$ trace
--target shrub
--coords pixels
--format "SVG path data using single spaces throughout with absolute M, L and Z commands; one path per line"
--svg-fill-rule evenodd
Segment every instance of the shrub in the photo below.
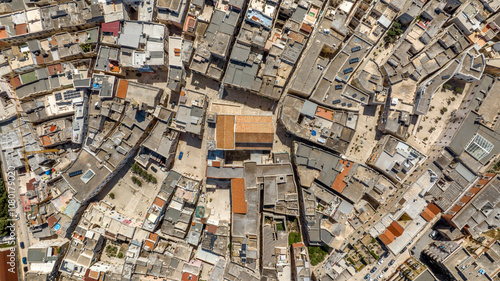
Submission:
M 3 180 L 0 174 L 0 237 L 7 235 L 9 231 L 7 227 L 10 225 L 8 207 L 8 202 L 7 191 Z
M 282 231 L 286 230 L 284 228 L 284 224 L 281 222 L 280 222 L 276 224 L 276 227 L 277 231 Z
M 148 182 L 157 183 L 157 179 L 151 174 L 148 173 L 143 169 L 136 163 L 133 163 L 131 167 L 132 172 L 139 175 L 140 176 L 145 180 Z M 140 184 L 137 185 L 141 186 Z M 135 180 L 133 179 L 132 179 L 133 181 Z M 137 177 L 136 179 L 138 180 Z M 135 181 L 134 183 L 136 183 Z
M 115 199 L 115 194 L 114 193 L 110 193 L 109 195 L 111 199 Z M 108 245 L 108 247 L 109 247 L 109 246 Z
M 302 235 L 298 232 L 290 232 L 289 235 L 288 239 L 289 243 L 290 246 L 294 244 L 294 243 L 298 243 L 302 241 L 301 236 Z
M 89 44 L 81 44 L 80 46 L 84 53 L 85 51 L 85 53 L 91 51 L 91 45 Z
M 132 178 L 132 182 L 140 187 L 142 186 L 142 183 L 137 177 L 133 176 Z
M 311 263 L 314 266 L 320 263 L 324 260 L 327 255 L 329 251 L 329 247 L 327 246 L 320 246 L 322 247 L 314 246 L 310 246 L 308 247 L 309 251 L 309 255 Z
M 401 30 L 402 24 L 397 21 L 396 21 L 391 28 L 387 33 L 387 34 L 384 38 L 385 42 L 390 44 L 395 42 L 398 36 L 399 37 L 403 32 L 402 28 Z

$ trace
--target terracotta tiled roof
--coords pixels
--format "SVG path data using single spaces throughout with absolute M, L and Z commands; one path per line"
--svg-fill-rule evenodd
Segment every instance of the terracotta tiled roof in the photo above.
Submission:
M 427 210 L 428 209 L 435 215 L 439 214 L 441 211 L 441 210 L 438 206 L 433 203 L 431 203 L 427 206 Z
M 254 148 L 259 149 L 270 149 L 274 140 L 274 128 L 272 118 L 272 116 L 257 116 L 241 115 L 237 116 L 231 115 L 219 115 L 217 119 L 217 128 L 216 132 L 217 148 L 222 149 L 250 149 Z
M 38 65 L 39 63 L 40 65 L 44 63 L 45 61 L 45 60 L 42 54 L 40 53 L 37 54 L 39 55 L 35 55 L 35 59 Z
M 91 271 L 93 270 L 88 269 L 86 274 L 84 278 L 85 281 L 88 281 L 99 280 L 100 272 L 96 271 Z
M 235 135 L 235 142 L 238 143 L 272 143 L 274 139 L 274 135 L 271 133 L 246 132 L 245 132 L 236 132 Z M 272 127 L 272 124 L 265 126 L 261 124 L 253 124 L 254 127 L 257 128 Z
M 274 129 L 273 125 L 272 116 L 250 116 L 245 115 L 241 116 L 236 116 L 235 125 L 235 143 L 272 143 L 274 139 Z
M 53 215 L 52 215 L 46 219 L 48 224 L 49 228 L 51 228 L 58 222 L 57 218 Z
M 394 241 L 395 237 L 393 233 L 388 230 L 385 231 L 385 232 L 380 235 L 379 234 L 379 239 L 386 245 L 388 245 Z
M 125 99 L 126 97 L 128 86 L 128 81 L 126 80 L 120 79 L 119 82 L 117 91 L 116 95 L 118 98 Z
M 473 197 L 469 196 L 466 195 L 464 196 L 460 199 L 460 203 L 461 202 L 465 204 L 469 202 L 472 198 Z
M 300 242 L 296 242 L 298 243 L 293 243 L 292 246 L 294 248 L 301 247 L 305 247 L 304 243 Z
M 47 66 L 47 70 L 48 69 L 50 75 L 55 75 L 63 72 L 62 65 L 60 63 L 56 63 L 58 64 L 55 64 Z
M 5 29 L 0 29 L 0 39 L 7 38 L 8 36 L 7 30 L 4 28 Z
M 14 89 L 22 85 L 22 83 L 20 79 L 20 77 L 21 76 L 17 75 L 9 81 L 11 85 Z
M 101 28 L 103 32 L 109 32 L 113 34 L 113 36 L 117 36 L 119 35 L 120 27 L 120 21 L 113 21 L 115 22 L 103 23 L 101 24 Z
M 211 233 L 215 234 L 217 230 L 218 227 L 216 225 L 212 225 L 210 224 L 206 226 L 206 230 Z
M 153 204 L 159 207 L 163 207 L 165 203 L 165 200 L 162 199 L 158 197 L 156 197 Z
M 158 234 L 152 233 L 150 233 L 148 239 L 152 240 L 153 241 L 157 241 L 158 239 Z
M 333 111 L 324 109 L 325 108 L 318 107 L 316 113 L 317 116 L 324 118 L 328 120 L 333 120 L 334 111 L 333 113 Z
M 182 276 L 182 281 L 196 281 L 198 280 L 198 276 L 197 276 L 193 274 L 188 272 L 184 272 Z
M 153 250 L 154 246 L 154 242 L 153 242 L 149 240 L 145 240 L 145 245 L 144 243 L 145 248 L 148 248 L 149 250 Z
M 242 214 L 246 214 L 247 210 L 247 204 L 245 196 L 245 188 L 244 179 L 242 178 L 232 178 L 231 181 L 232 206 L 233 213 Z
M 52 144 L 52 142 L 49 136 L 45 135 L 45 136 L 40 137 L 40 139 L 42 143 L 43 146 L 47 146 Z
M 255 116 L 249 115 L 237 115 L 239 116 L 235 116 L 235 119 L 236 123 L 272 123 L 272 116 L 263 116 L 253 115 Z
M 420 215 L 427 221 L 428 221 L 432 220 L 435 216 L 441 212 L 440 208 L 433 203 L 430 203 L 426 208 Z M 456 209 L 455 207 L 459 205 L 457 205 L 453 207 Z M 459 207 L 458 211 L 460 209 Z
M 301 29 L 301 30 L 307 33 L 311 33 L 312 31 L 312 27 L 310 25 L 303 23 L 302 22 Z
M 19 24 L 15 25 L 15 27 L 16 35 L 20 35 L 28 33 L 27 26 L 27 24 L 25 23 L 21 24 Z
M 338 174 L 332 186 L 332 189 L 336 190 L 337 192 L 341 193 L 346 186 L 346 184 L 344 181 L 345 176 L 348 174 L 353 164 L 353 163 L 346 160 L 341 159 L 339 162 L 344 165 L 344 168 L 342 172 Z M 347 163 L 351 163 L 350 164 L 348 168 Z
M 394 236 L 398 237 L 402 235 L 404 231 L 403 227 L 396 221 L 392 221 L 394 222 L 386 229 L 393 233 L 394 235 Z
M 216 136 L 217 144 L 217 148 L 222 149 L 234 149 L 234 127 L 235 119 L 234 115 L 219 115 L 217 118 Z
M 430 213 L 430 210 L 429 212 L 427 208 L 426 210 L 425 210 L 420 214 L 424 220 L 428 221 L 427 222 L 432 220 L 434 216 L 432 215 L 434 214 Z
M 35 189 L 34 181 L 35 183 L 36 181 L 36 179 L 34 178 L 32 179 L 26 183 L 27 191 L 34 191 Z

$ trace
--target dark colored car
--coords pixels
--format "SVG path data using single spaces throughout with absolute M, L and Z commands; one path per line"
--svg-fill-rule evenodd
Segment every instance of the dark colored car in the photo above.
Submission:
M 370 273 L 374 273 L 377 269 L 377 267 L 373 267 L 370 271 Z
M 24 242 L 20 242 L 20 246 L 22 250 L 23 249 L 25 248 Z
M 23 266 L 23 271 L 26 272 L 28 271 L 28 267 L 26 265 L 24 268 Z
M 389 262 L 389 266 L 392 266 L 395 262 L 395 260 L 393 259 Z
M 23 264 L 27 264 L 27 259 L 28 258 L 24 257 L 22 259 Z
M 181 160 L 183 156 L 183 152 L 181 151 L 179 154 L 179 155 L 178 159 Z
M 366 274 L 364 278 L 366 280 L 370 278 L 370 274 Z
M 384 258 L 388 258 L 390 256 L 390 252 L 389 251 L 385 252 L 384 257 Z

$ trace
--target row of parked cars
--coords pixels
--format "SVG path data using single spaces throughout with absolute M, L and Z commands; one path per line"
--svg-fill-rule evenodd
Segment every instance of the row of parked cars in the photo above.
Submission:
M 371 278 L 371 274 L 374 274 L 377 270 L 378 269 L 375 265 L 370 271 L 370 273 L 366 274 L 364 278 L 365 280 L 372 281 L 378 281 L 383 278 L 383 274 L 388 271 L 389 267 L 393 265 L 395 262 L 395 260 L 393 259 L 388 263 L 388 267 L 385 268 L 375 279 Z M 383 256 L 383 257 L 379 259 L 377 263 L 378 265 L 382 265 L 384 262 L 384 258 L 388 258 L 390 255 L 389 251 L 388 253 L 387 251 Z

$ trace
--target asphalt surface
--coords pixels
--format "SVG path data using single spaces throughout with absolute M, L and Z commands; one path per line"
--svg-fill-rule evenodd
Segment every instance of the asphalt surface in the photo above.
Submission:
M 421 252 L 430 244 L 434 241 L 429 235 L 430 235 L 434 229 L 430 228 L 425 231 L 421 237 L 410 250 L 410 251 L 412 255 L 415 259 L 420 260 Z

